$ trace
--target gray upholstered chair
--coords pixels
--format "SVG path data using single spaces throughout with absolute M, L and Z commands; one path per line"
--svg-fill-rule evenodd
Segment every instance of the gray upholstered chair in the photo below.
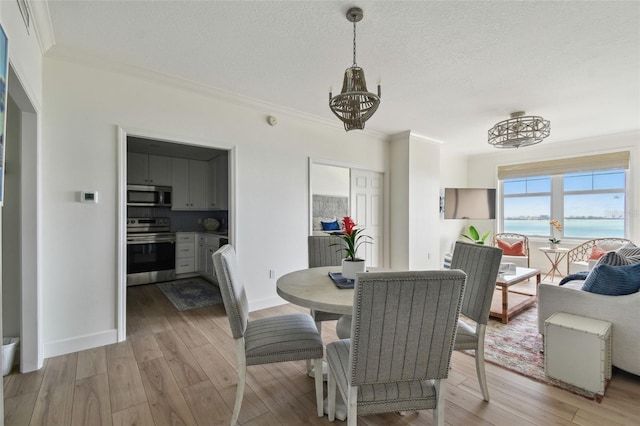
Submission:
M 336 387 L 347 405 L 348 425 L 356 425 L 358 415 L 415 410 L 434 409 L 434 424 L 444 425 L 444 407 L 446 386 L 457 323 L 461 307 L 466 275 L 460 269 L 447 271 L 385 272 L 360 274 L 355 282 L 351 339 L 344 339 L 327 345 L 327 359 L 329 367 L 328 398 L 328 413 L 330 422 L 335 420 Z
M 344 258 L 342 246 L 343 242 L 341 238 L 336 236 L 326 235 L 328 236 L 308 236 L 308 264 L 309 268 L 329 266 L 341 266 L 342 259 Z M 316 323 L 319 332 L 321 332 L 321 321 L 327 321 L 338 320 L 342 315 L 311 309 L 311 315 Z M 334 246 L 336 243 L 338 247 Z
M 244 287 L 241 281 L 235 251 L 231 245 L 225 245 L 215 252 L 212 256 L 223 300 L 233 337 L 236 341 L 238 369 L 238 380 L 235 404 L 231 422 L 232 426 L 236 425 L 241 407 L 246 377 L 246 366 L 300 360 L 313 360 L 317 372 L 322 370 L 323 344 L 314 322 L 310 315 L 302 313 L 277 316 L 248 321 L 248 303 Z M 323 416 L 323 387 L 322 374 L 315 378 L 317 413 L 319 417 Z
M 496 247 L 456 242 L 450 268 L 463 270 L 467 275 L 467 281 L 462 308 L 462 314 L 476 323 L 475 329 L 464 322 L 459 321 L 454 350 L 474 350 L 476 367 L 478 379 L 484 400 L 489 402 L 489 395 L 485 372 L 484 357 L 484 342 L 486 327 L 488 321 L 492 298 L 496 287 L 496 281 L 502 256 L 502 250 Z

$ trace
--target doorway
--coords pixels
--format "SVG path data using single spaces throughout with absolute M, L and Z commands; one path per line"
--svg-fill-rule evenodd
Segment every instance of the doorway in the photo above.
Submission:
M 132 132 L 119 128 L 119 176 L 118 250 L 118 341 L 125 341 L 126 335 L 127 252 L 126 224 L 128 216 L 143 217 L 157 217 L 168 218 L 173 225 L 169 231 L 199 232 L 203 230 L 201 222 L 195 222 L 203 217 L 216 217 L 227 230 L 229 241 L 235 241 L 235 148 L 205 141 L 194 141 L 167 139 L 160 136 L 138 131 Z M 146 154 L 149 158 L 149 179 L 155 173 L 151 171 L 156 164 L 156 176 L 160 179 L 169 179 L 164 183 L 159 182 L 146 183 L 146 185 L 171 186 L 172 207 L 152 206 L 127 206 L 127 186 L 131 179 L 142 179 L 137 173 L 128 175 L 135 170 L 127 168 L 134 162 L 138 165 L 142 155 L 143 159 Z M 224 206 L 219 205 L 209 208 L 204 204 L 186 205 L 179 207 L 180 193 L 187 192 L 191 198 L 198 194 L 209 199 L 204 188 L 206 179 L 214 179 L 204 168 L 200 168 L 200 163 L 215 162 L 218 166 L 222 158 L 224 162 L 224 168 L 215 168 L 224 171 L 225 184 L 217 187 L 217 193 L 221 190 L 224 194 Z M 187 171 L 192 168 L 203 171 L 195 175 L 189 171 L 187 181 L 194 176 L 199 176 L 202 180 L 202 186 L 180 190 L 172 184 L 178 184 L 171 172 L 165 173 L 157 168 L 157 164 L 168 164 L 172 169 L 174 164 L 182 166 L 186 161 Z M 218 175 L 217 182 L 221 181 Z
M 38 243 L 40 234 L 38 178 L 39 172 L 37 158 L 39 154 L 38 137 L 37 112 L 14 70 L 9 65 L 7 116 L 5 161 L 3 206 L 1 210 L 2 221 L 2 325 L 3 337 L 19 337 L 19 357 L 20 371 L 24 373 L 37 370 L 42 367 L 44 361 L 41 338 L 41 309 L 38 261 L 40 255 Z

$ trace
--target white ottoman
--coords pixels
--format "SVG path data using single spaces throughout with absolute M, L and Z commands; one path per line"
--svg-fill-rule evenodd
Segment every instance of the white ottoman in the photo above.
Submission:
M 561 312 L 556 312 L 545 321 L 545 373 L 551 377 L 604 396 L 606 381 L 611 378 L 611 323 L 604 321 Z

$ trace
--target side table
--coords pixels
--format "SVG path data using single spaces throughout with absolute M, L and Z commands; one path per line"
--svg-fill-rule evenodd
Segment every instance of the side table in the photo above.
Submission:
M 594 319 L 562 312 L 556 312 L 544 322 L 545 334 L 545 352 L 544 359 L 545 373 L 549 376 L 601 395 L 604 395 L 606 384 L 612 375 L 611 356 L 611 334 L 612 324 L 606 321 Z
M 569 249 L 565 248 L 560 248 L 540 247 L 539 250 L 543 252 L 552 265 L 550 270 L 546 274 L 543 279 L 543 280 L 550 276 L 553 284 L 556 272 L 560 278 L 564 276 L 559 269 L 559 265 L 566 256 L 567 256 Z

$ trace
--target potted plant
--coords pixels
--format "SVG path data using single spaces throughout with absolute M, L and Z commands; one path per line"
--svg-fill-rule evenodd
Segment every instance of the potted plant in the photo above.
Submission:
M 553 227 L 552 232 L 552 238 L 549 239 L 550 243 L 550 248 L 553 249 L 557 249 L 559 244 L 561 240 L 556 238 L 555 236 L 555 232 L 558 231 L 562 231 L 563 228 L 561 223 L 557 220 L 554 219 L 549 222 Z
M 480 234 L 476 228 L 472 225 L 470 227 L 469 225 L 468 235 L 466 234 L 461 234 L 461 236 L 468 239 L 472 241 L 476 244 L 484 245 L 486 240 L 490 234 L 491 232 L 492 231 L 488 231 L 481 235 Z
M 358 249 L 362 244 L 370 244 L 371 237 L 363 234 L 364 228 L 356 228 L 356 223 L 348 216 L 342 218 L 343 230 L 338 232 L 330 232 L 331 235 L 339 236 L 344 241 L 343 248 L 345 253 L 345 257 L 342 262 L 342 274 L 344 278 L 354 280 L 356 273 L 365 271 L 365 260 L 356 257 Z

